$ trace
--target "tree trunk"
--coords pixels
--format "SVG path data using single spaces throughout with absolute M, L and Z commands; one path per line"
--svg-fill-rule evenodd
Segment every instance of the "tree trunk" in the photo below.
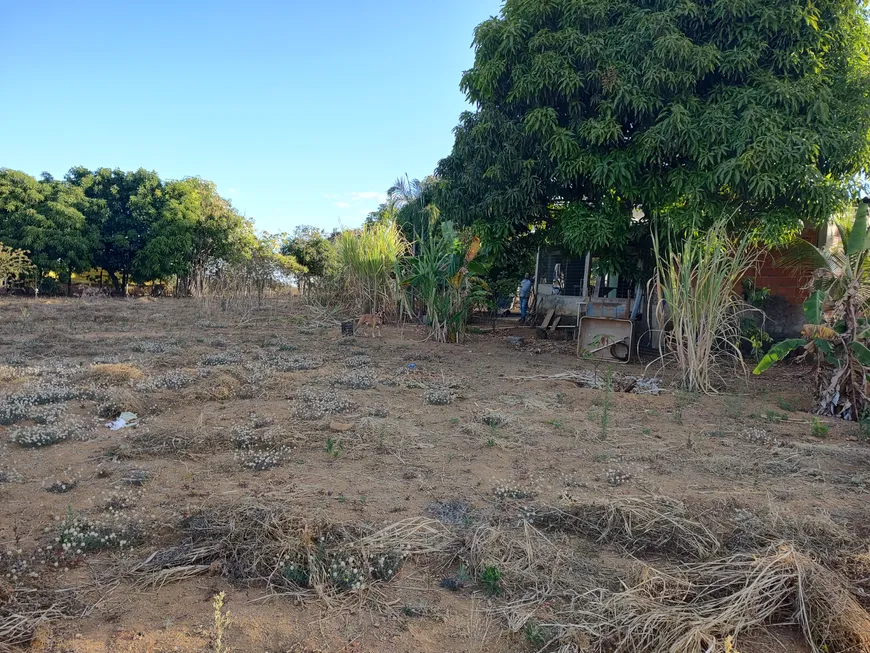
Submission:
M 68 297 L 72 296 L 72 289 L 71 291 L 72 283 L 72 276 L 73 272 L 72 271 L 71 266 L 68 266 L 68 272 L 67 291 L 67 295 Z
M 122 294 L 121 286 L 118 280 L 115 272 L 111 271 L 107 271 L 107 274 L 117 294 Z

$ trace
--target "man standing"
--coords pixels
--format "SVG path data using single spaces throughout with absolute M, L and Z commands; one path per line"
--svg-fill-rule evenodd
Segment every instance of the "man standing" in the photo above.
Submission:
M 527 316 L 528 306 L 532 283 L 530 279 L 530 275 L 526 273 L 523 280 L 520 285 L 519 295 L 520 303 L 520 321 L 524 323 Z

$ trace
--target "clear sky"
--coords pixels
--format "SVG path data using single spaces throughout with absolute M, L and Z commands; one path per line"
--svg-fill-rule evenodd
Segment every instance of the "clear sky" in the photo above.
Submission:
M 153 169 L 166 179 L 195 175 L 215 181 L 220 191 L 264 230 L 289 231 L 298 224 L 357 226 L 398 176 L 424 177 L 452 147 L 452 129 L 467 106 L 458 86 L 462 72 L 473 64 L 471 45 L 474 26 L 500 10 L 500 0 L 255 0 L 227 2 L 222 0 L 35 2 L 0 1 L 0 165 L 36 175 L 45 170 L 58 177 L 74 165 Z

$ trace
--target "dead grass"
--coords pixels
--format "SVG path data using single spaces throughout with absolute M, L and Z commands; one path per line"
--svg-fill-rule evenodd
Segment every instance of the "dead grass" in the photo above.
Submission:
M 54 591 L 46 589 L 10 586 L 0 579 L 0 653 L 9 653 L 29 644 L 41 626 L 51 621 L 81 615 L 82 609 L 76 599 L 75 593 L 70 591 Z
M 564 508 L 543 510 L 536 521 L 546 528 L 563 530 L 594 538 L 599 542 L 614 544 L 632 553 L 655 552 L 670 555 L 688 556 L 697 559 L 706 559 L 717 553 L 721 547 L 719 539 L 710 528 L 690 516 L 684 504 L 668 497 L 623 497 L 607 501 L 573 503 Z
M 144 375 L 142 371 L 137 367 L 133 365 L 125 363 L 110 363 L 106 364 L 93 364 L 86 374 L 87 378 L 98 385 L 116 386 L 129 384 L 134 381 L 140 380 Z
M 602 593 L 591 601 L 587 608 L 571 615 L 570 621 L 558 625 L 564 637 L 575 629 L 590 636 L 595 651 L 658 651 L 674 653 L 704 653 L 724 650 L 725 637 L 734 637 L 769 624 L 790 624 L 799 626 L 812 652 L 870 650 L 870 617 L 849 593 L 839 577 L 785 543 L 754 554 L 740 554 L 708 562 L 684 565 L 666 570 L 640 566 L 637 582 L 624 591 L 612 594 Z
M 137 584 L 144 586 L 158 586 L 204 573 L 218 573 L 232 582 L 243 585 L 264 584 L 275 593 L 293 595 L 300 598 L 332 595 L 350 589 L 362 589 L 379 579 L 368 572 L 373 561 L 390 555 L 396 558 L 427 555 L 444 556 L 454 547 L 452 535 L 438 521 L 426 518 L 409 518 L 377 529 L 361 524 L 335 524 L 298 508 L 298 496 L 291 493 L 274 493 L 269 496 L 206 508 L 186 519 L 182 526 L 184 541 L 181 545 L 157 551 L 130 571 Z M 339 563 L 356 566 L 354 572 L 361 581 L 360 587 L 336 582 L 331 570 Z

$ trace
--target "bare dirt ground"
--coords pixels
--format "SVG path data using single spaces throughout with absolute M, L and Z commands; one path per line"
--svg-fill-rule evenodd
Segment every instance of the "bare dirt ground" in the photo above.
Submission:
M 225 311 L 182 299 L 4 301 L 0 307 L 0 573 L 0 647 L 33 637 L 29 650 L 75 652 L 216 651 L 212 597 L 225 591 L 230 620 L 222 644 L 230 651 L 342 651 L 473 652 L 580 650 L 595 644 L 596 632 L 558 630 L 586 599 L 630 587 L 643 564 L 656 568 L 789 542 L 836 573 L 866 608 L 869 588 L 867 487 L 870 483 L 870 450 L 853 424 L 824 420 L 812 434 L 810 369 L 784 365 L 760 378 L 738 379 L 719 397 L 696 397 L 673 390 L 665 373 L 660 395 L 625 393 L 622 374 L 642 375 L 642 365 L 614 366 L 610 391 L 555 379 L 515 379 L 587 371 L 606 377 L 609 369 L 576 359 L 568 343 L 534 340 L 530 331 L 476 333 L 463 346 L 429 343 L 417 327 L 384 326 L 381 337 L 342 338 L 338 325 L 320 321 L 296 302 L 272 301 L 259 309 Z M 750 628 L 734 640 L 741 651 L 806 651 L 799 627 Z M 104 424 L 123 410 L 139 414 L 138 427 L 111 431 Z M 643 509 L 670 522 L 664 530 L 639 517 Z M 526 334 L 526 343 L 515 348 L 506 336 Z M 16 631 L 9 615 L 22 617 Z M 786 620 L 778 611 L 768 621 Z

